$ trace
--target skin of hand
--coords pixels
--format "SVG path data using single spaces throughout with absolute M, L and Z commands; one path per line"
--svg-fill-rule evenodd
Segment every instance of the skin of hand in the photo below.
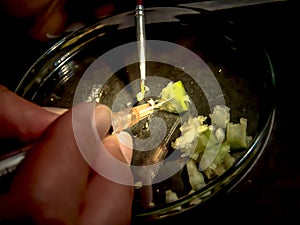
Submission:
M 70 19 L 69 13 L 65 6 L 68 3 L 72 9 L 77 7 L 76 11 L 77 17 L 84 14 L 82 10 L 86 8 L 88 4 L 94 4 L 93 1 L 85 1 L 81 3 L 76 1 L 69 0 L 0 0 L 7 13 L 18 18 L 31 18 L 33 22 L 32 23 L 32 27 L 30 31 L 30 35 L 35 39 L 39 41 L 47 41 L 52 38 L 58 37 L 68 28 L 68 24 L 73 22 L 68 20 Z M 114 9 L 114 4 L 110 3 L 103 3 L 103 5 L 99 5 L 91 12 L 93 17 L 98 18 L 108 15 L 112 13 Z
M 0 220 L 19 219 L 29 219 L 35 224 L 52 225 L 59 224 L 86 225 L 100 224 L 121 225 L 130 224 L 133 195 L 133 185 L 124 185 L 108 180 L 92 170 L 83 158 L 76 144 L 72 128 L 72 110 L 77 110 L 84 106 L 84 102 L 59 116 L 23 99 L 0 85 L 0 117 L 1 137 L 15 137 L 25 142 L 36 141 L 34 145 L 19 166 L 11 184 L 9 192 L 4 195 L 0 196 Z M 129 164 L 132 156 L 132 138 L 125 134 L 128 142 L 123 145 L 115 135 L 107 135 L 111 123 L 110 119 L 111 111 L 105 105 L 98 105 L 95 110 L 95 121 L 98 134 L 103 144 L 110 154 L 120 161 Z M 128 165 L 128 173 L 131 173 Z
M 67 20 L 67 13 L 64 9 L 64 7 L 66 0 L 3 0 L 2 3 L 7 12 L 11 15 L 20 18 L 33 18 L 32 27 L 30 31 L 30 35 L 35 39 L 41 41 L 48 41 L 47 35 L 51 35 L 53 36 L 61 34 L 64 31 Z

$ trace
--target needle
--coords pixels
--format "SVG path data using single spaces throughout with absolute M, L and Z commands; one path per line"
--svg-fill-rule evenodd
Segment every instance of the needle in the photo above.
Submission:
M 141 83 L 140 85 L 141 91 L 138 95 L 138 101 L 142 100 L 144 98 L 145 90 L 146 70 L 146 52 L 145 39 L 146 41 L 145 32 L 145 25 L 144 12 L 144 8 L 142 0 L 137 0 L 136 11 L 135 15 L 136 17 L 136 24 L 137 46 L 139 64 L 139 68 Z
M 154 111 L 154 109 L 159 108 L 161 105 L 170 100 L 169 98 L 168 100 L 164 101 L 161 102 L 156 104 L 153 100 L 153 102 L 149 102 L 132 108 L 128 108 L 124 110 L 116 112 L 112 112 L 112 123 L 113 133 L 117 133 L 130 127 L 131 127 L 140 121 L 150 116 Z

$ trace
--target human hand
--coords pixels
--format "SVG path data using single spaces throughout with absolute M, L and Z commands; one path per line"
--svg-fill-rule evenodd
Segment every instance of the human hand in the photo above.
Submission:
M 54 0 L 1 0 L 3 6 L 6 10 L 8 14 L 20 18 L 30 18 L 32 21 L 32 27 L 30 31 L 31 36 L 35 39 L 41 41 L 47 41 L 52 38 L 58 37 L 63 33 L 70 27 L 72 23 L 78 23 L 78 21 L 73 21 L 74 17 L 76 19 L 85 17 L 89 16 L 87 14 L 93 14 L 89 17 L 100 18 L 109 15 L 113 12 L 115 7 L 114 4 L 109 1 L 103 0 L 98 2 L 96 1 L 88 1 L 80 2 L 82 1 Z
M 130 224 L 133 195 L 133 186 L 120 184 L 107 179 L 93 171 L 83 158 L 76 144 L 72 128 L 72 111 L 69 111 L 60 116 L 54 113 L 49 112 L 38 106 L 25 100 L 4 88 L 0 86 L 0 136 L 11 137 L 16 137 L 25 142 L 30 141 L 36 141 L 36 143 L 28 153 L 18 169 L 8 193 L 0 197 L 0 220 L 11 219 L 30 219 L 36 224 L 106 224 Z M 109 153 L 122 162 L 130 162 L 132 155 L 132 138 L 124 133 L 122 138 L 126 143 L 122 144 L 115 135 L 107 136 L 110 125 L 110 109 L 100 104 L 95 111 L 95 121 L 98 134 Z M 81 104 L 71 109 L 78 110 L 85 105 Z M 131 169 L 128 165 L 128 174 Z

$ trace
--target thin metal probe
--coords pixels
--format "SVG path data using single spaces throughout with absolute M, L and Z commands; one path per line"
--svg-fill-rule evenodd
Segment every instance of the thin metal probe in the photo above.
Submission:
M 136 25 L 137 46 L 139 65 L 139 69 L 141 82 L 140 86 L 141 90 L 141 94 L 140 99 L 141 101 L 144 97 L 145 93 L 146 68 L 146 45 L 145 24 L 144 7 L 142 1 L 143 0 L 137 0 L 136 11 L 135 9 Z

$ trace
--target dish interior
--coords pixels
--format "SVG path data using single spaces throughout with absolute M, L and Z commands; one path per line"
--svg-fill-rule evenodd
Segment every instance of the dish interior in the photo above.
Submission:
M 180 126 L 191 116 L 201 115 L 209 117 L 215 105 L 223 103 L 230 108 L 230 121 L 238 124 L 241 118 L 247 118 L 247 135 L 252 138 L 247 148 L 242 149 L 230 150 L 230 154 L 235 160 L 233 164 L 220 175 L 209 177 L 203 173 L 206 184 L 202 189 L 193 192 L 185 165 L 166 179 L 149 185 L 141 186 L 136 185 L 133 211 L 135 216 L 148 216 L 161 217 L 186 210 L 200 204 L 213 196 L 218 192 L 232 188 L 254 163 L 262 151 L 272 125 L 272 119 L 274 112 L 272 97 L 274 81 L 271 64 L 266 53 L 251 38 L 248 34 L 241 34 L 235 29 L 235 25 L 217 15 L 207 14 L 197 10 L 177 7 L 159 7 L 146 9 L 146 34 L 147 40 L 154 40 L 154 44 L 169 44 L 195 55 L 196 60 L 192 59 L 169 63 L 164 57 L 170 58 L 176 57 L 176 51 L 172 52 L 172 48 L 153 49 L 150 44 L 147 48 L 147 54 L 159 54 L 158 61 L 154 56 L 146 62 L 146 84 L 149 88 L 144 101 L 154 98 L 158 98 L 158 93 L 170 82 L 181 81 L 194 107 L 192 113 L 184 116 L 164 111 L 155 111 L 154 118 L 161 118 L 167 130 L 163 140 L 157 137 L 164 145 L 163 154 L 157 146 L 149 147 L 149 151 L 139 151 L 134 149 L 132 164 L 136 166 L 149 165 L 165 159 L 175 151 L 172 147 L 172 143 L 180 136 Z M 123 52 L 115 60 L 119 60 L 120 65 L 117 69 L 110 65 L 106 65 L 104 69 L 99 66 L 97 74 L 89 72 L 91 67 L 95 67 L 99 59 L 108 53 L 125 45 L 136 41 L 133 12 L 128 12 L 105 19 L 96 24 L 68 35 L 50 49 L 28 70 L 16 91 L 20 95 L 40 105 L 68 108 L 79 102 L 87 102 L 92 101 L 108 105 L 115 111 L 138 104 L 135 98 L 139 85 L 139 66 L 134 55 L 135 51 L 134 46 L 128 54 Z M 144 120 L 128 130 L 135 138 L 146 139 L 162 128 L 160 120 L 151 124 L 151 133 L 149 127 L 149 120 Z M 171 190 L 177 194 L 178 200 L 166 203 L 166 190 Z M 213 80 L 219 89 L 215 92 L 210 86 L 209 79 Z M 207 75 L 200 74 L 199 69 L 203 68 L 207 71 Z M 203 63 L 202 68 L 192 64 L 199 62 Z M 175 131 L 168 137 L 169 132 L 175 126 Z M 105 78 L 101 77 L 104 73 L 109 75 Z M 158 169 L 157 173 L 165 172 Z M 181 123 L 176 124 L 179 118 Z M 107 72 L 108 67 L 112 72 Z

